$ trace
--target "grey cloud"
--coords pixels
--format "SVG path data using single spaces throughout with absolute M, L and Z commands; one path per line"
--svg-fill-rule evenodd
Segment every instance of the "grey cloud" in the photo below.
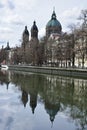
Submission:
M 0 3 L 0 8 L 4 8 L 4 4 Z
M 15 9 L 15 5 L 12 0 L 8 0 L 8 6 L 11 10 Z
M 0 39 L 0 44 L 5 44 L 6 42 L 7 41 L 1 40 Z M 1 123 L 1 118 L 0 121 Z
M 20 21 L 15 21 L 13 22 L 12 23 L 12 24 L 17 25 L 24 25 L 24 23 Z
M 0 34 L 6 34 L 6 33 L 10 34 L 11 33 L 12 35 L 13 31 L 11 28 L 7 27 L 2 27 L 4 28 L 0 28 Z

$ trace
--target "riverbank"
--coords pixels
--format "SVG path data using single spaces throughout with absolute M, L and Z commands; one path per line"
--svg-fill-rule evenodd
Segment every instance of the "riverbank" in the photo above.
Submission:
M 22 71 L 27 72 L 40 73 L 44 74 L 57 75 L 63 76 L 76 77 L 80 77 L 87 78 L 87 69 L 83 69 L 71 68 L 62 68 L 48 67 L 43 67 L 31 66 L 27 66 L 21 65 L 23 66 L 19 65 L 9 65 L 8 68 L 9 66 L 9 70 Z

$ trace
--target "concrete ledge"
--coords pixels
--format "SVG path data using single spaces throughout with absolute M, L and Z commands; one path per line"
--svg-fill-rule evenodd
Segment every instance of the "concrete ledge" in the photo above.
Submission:
M 28 72 L 41 73 L 46 74 L 50 74 L 64 76 L 80 77 L 87 78 L 87 70 L 85 69 L 70 68 L 62 68 L 48 67 L 44 67 L 30 66 L 16 65 L 9 65 L 9 70 L 23 71 Z

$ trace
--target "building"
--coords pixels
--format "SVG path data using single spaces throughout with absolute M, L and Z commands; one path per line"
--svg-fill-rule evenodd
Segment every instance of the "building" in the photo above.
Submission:
M 47 23 L 46 28 L 46 35 L 47 41 L 46 50 L 47 54 L 46 52 L 47 60 L 47 64 L 51 64 L 52 65 L 56 63 L 57 62 L 56 51 L 56 50 L 58 43 L 59 38 L 62 36 L 62 28 L 61 24 L 57 19 L 55 11 L 53 9 L 53 12 L 51 18 Z

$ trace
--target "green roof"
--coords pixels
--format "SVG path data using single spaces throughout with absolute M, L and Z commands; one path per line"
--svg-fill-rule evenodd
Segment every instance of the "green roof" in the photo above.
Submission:
M 54 10 L 51 18 L 51 20 L 47 23 L 46 27 L 61 27 L 61 26 L 60 22 L 56 19 L 56 15 Z
M 46 27 L 51 27 L 52 25 L 52 27 L 56 26 L 60 26 L 61 28 L 61 25 L 59 21 L 57 20 L 51 19 L 53 20 L 51 20 L 47 23 Z

